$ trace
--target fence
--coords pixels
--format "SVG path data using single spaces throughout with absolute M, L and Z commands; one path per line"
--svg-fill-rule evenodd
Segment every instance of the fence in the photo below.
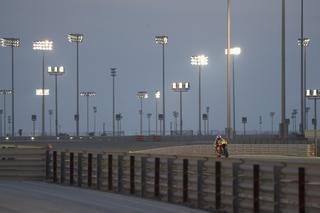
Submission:
M 0 179 L 8 179 L 13 180 L 11 179 L 32 180 L 45 180 L 45 172 L 46 166 L 45 162 L 46 156 L 46 150 L 44 147 L 34 146 L 9 145 L 8 145 L 0 145 Z
M 46 176 L 48 181 L 58 183 L 127 194 L 190 206 L 211 211 L 228 212 L 304 212 L 316 213 L 320 211 L 320 181 L 319 160 L 293 160 L 286 162 L 281 162 L 269 160 L 246 160 L 226 159 L 222 161 L 209 158 L 176 157 L 162 156 L 114 154 L 110 153 L 64 152 L 48 151 Z

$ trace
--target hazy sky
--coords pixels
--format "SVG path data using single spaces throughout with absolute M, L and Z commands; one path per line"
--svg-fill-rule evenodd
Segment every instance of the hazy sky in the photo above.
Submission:
M 41 131 L 41 98 L 35 95 L 35 89 L 41 87 L 41 53 L 32 50 L 32 42 L 36 40 L 49 39 L 54 42 L 54 50 L 46 54 L 46 65 L 65 65 L 66 74 L 59 78 L 59 102 L 60 122 L 63 132 L 75 132 L 75 124 L 73 117 L 76 111 L 76 59 L 75 44 L 68 43 L 66 34 L 71 33 L 84 33 L 84 41 L 80 46 L 80 90 L 96 90 L 97 96 L 90 99 L 91 129 L 93 125 L 92 106 L 97 106 L 97 130 L 101 131 L 104 121 L 109 132 L 112 127 L 112 79 L 110 75 L 110 67 L 118 67 L 116 81 L 116 112 L 123 114 L 122 128 L 128 133 L 135 133 L 139 131 L 139 102 L 136 96 L 137 91 L 144 90 L 149 92 L 149 99 L 144 101 L 144 129 L 147 129 L 146 113 L 152 113 L 152 129 L 154 129 L 155 100 L 154 92 L 162 87 L 162 47 L 155 44 L 154 36 L 165 34 L 170 38 L 166 50 L 166 108 L 167 130 L 173 120 L 172 112 L 179 109 L 179 95 L 170 90 L 170 83 L 174 81 L 190 81 L 192 89 L 183 95 L 184 129 L 198 129 L 198 69 L 190 64 L 190 55 L 205 54 L 209 59 L 209 65 L 202 70 L 202 112 L 206 106 L 210 106 L 210 129 L 223 130 L 226 126 L 226 58 L 224 51 L 226 44 L 226 0 L 99 0 L 2 0 L 0 10 L 0 37 L 17 37 L 21 39 L 21 47 L 15 51 L 16 118 L 16 131 L 20 128 L 29 133 L 32 129 L 31 114 L 38 114 L 37 131 Z M 232 46 L 241 46 L 242 54 L 236 58 L 236 97 L 237 113 L 236 129 L 242 130 L 241 116 L 248 116 L 247 128 L 251 130 L 258 129 L 259 116 L 263 116 L 263 130 L 269 131 L 271 127 L 270 112 L 274 110 L 276 127 L 278 127 L 280 111 L 280 72 L 281 0 L 232 0 Z M 300 35 L 300 0 L 288 0 L 286 9 L 287 29 L 287 117 L 290 117 L 292 110 L 300 108 L 300 51 L 297 45 L 297 39 Z M 320 0 L 305 0 L 305 36 L 312 39 L 308 52 L 307 79 L 307 88 L 319 88 L 318 52 L 320 48 L 319 10 Z M 11 89 L 11 54 L 9 48 L 0 48 L 0 89 Z M 54 109 L 54 78 L 46 75 L 46 84 L 52 94 L 46 98 L 47 130 L 49 132 L 48 109 Z M 80 131 L 86 131 L 86 100 L 81 96 L 80 103 Z M 8 115 L 11 111 L 11 102 L 8 97 Z

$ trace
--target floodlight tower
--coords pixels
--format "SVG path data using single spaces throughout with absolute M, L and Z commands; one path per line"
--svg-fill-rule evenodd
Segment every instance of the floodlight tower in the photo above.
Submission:
M 143 108 L 142 101 L 143 99 L 147 99 L 148 97 L 148 93 L 145 91 L 139 91 L 138 93 L 137 91 L 137 96 L 140 101 L 140 108 L 139 112 L 140 116 L 140 135 L 142 135 L 143 124 L 142 120 L 143 112 Z
M 43 40 L 41 41 L 34 41 L 33 44 L 33 50 L 38 50 L 43 52 L 42 57 L 42 90 L 43 94 L 44 94 L 45 88 L 45 52 L 47 51 L 51 51 L 53 47 L 53 42 L 48 40 Z M 42 95 L 42 131 L 41 135 L 44 136 L 45 136 L 45 96 L 46 95 Z
M 11 56 L 12 62 L 11 60 L 12 64 L 11 66 L 12 70 L 11 75 L 12 73 L 11 86 L 12 95 L 11 98 L 11 103 L 12 110 L 11 108 L 12 118 L 12 126 L 11 133 L 12 137 L 14 136 L 15 132 L 15 119 L 14 96 L 15 92 L 14 87 L 14 48 L 20 46 L 20 39 L 18 38 L 1 38 L 0 41 L 1 47 L 11 47 L 11 52 L 12 58 Z
M 156 43 L 162 45 L 162 80 L 162 104 L 163 124 L 163 129 L 162 133 L 164 137 L 166 132 L 165 129 L 165 46 L 168 42 L 168 36 L 162 35 L 160 36 L 156 36 L 155 39 Z
M 79 93 L 80 95 L 79 90 L 79 43 L 83 42 L 83 34 L 75 33 L 70 33 L 72 34 L 68 34 L 68 41 L 72 43 L 76 43 L 76 61 L 77 65 L 76 86 L 76 117 L 75 115 L 76 123 L 76 136 L 79 137 Z
M 85 92 L 80 92 L 80 96 L 86 97 L 87 107 L 87 135 L 89 135 L 89 97 L 91 97 L 96 96 L 96 92 L 92 91 L 83 91 Z
M 192 56 L 191 59 L 191 65 L 195 65 L 198 66 L 199 70 L 199 129 L 198 134 L 201 135 L 201 71 L 203 66 L 208 65 L 208 57 L 204 55 L 199 55 L 197 56 Z
M 55 66 L 53 67 L 49 66 L 48 69 L 48 73 L 49 75 L 53 75 L 55 78 L 55 128 L 56 138 L 58 135 L 58 76 L 59 76 L 63 75 L 65 71 L 63 66 L 58 66 L 60 67 Z

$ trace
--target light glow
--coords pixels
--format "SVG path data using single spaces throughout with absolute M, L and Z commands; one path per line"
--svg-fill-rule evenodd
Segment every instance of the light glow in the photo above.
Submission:
M 235 48 L 230 48 L 230 55 L 240 55 L 241 53 L 241 48 L 239 47 L 233 47 Z M 225 55 L 229 54 L 228 53 L 228 49 L 225 49 Z
M 68 34 L 68 41 L 71 42 L 82 42 L 83 40 L 83 34 L 75 33 L 72 33 Z
M 148 97 L 148 93 L 145 91 L 140 91 L 137 93 L 137 97 L 140 99 L 147 99 Z
M 178 92 L 187 92 L 190 88 L 190 83 L 188 82 L 173 82 L 172 85 L 172 90 Z
M 0 41 L 0 45 L 3 47 L 19 47 L 20 45 L 20 39 L 16 38 L 1 38 Z
M 49 94 L 49 89 L 36 89 L 36 95 L 39 96 L 48 96 Z
M 12 94 L 12 90 L 2 89 L 0 91 L 0 95 L 3 95 Z
M 48 73 L 51 75 L 60 75 L 64 74 L 64 67 L 62 66 L 57 67 L 59 66 L 49 66 L 48 69 Z
M 45 51 L 46 50 L 51 51 L 53 48 L 53 41 L 45 40 L 41 41 L 34 41 L 33 44 L 33 50 L 41 50 Z
M 197 65 L 199 66 L 208 65 L 208 57 L 204 55 L 200 55 L 196 56 L 191 56 L 191 65 Z
M 168 42 L 168 36 L 163 35 L 161 36 L 156 36 L 155 39 L 156 43 L 159 44 L 167 44 Z
M 160 91 L 158 91 L 160 90 L 156 91 L 155 96 L 156 99 L 160 99 Z

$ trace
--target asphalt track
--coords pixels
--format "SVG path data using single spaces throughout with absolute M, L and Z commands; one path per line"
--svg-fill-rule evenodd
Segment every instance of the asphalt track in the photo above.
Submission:
M 29 182 L 25 181 L 21 182 L 11 181 L 0 181 L 0 212 L 3 213 L 130 213 L 200 213 L 206 211 L 203 211 L 186 207 L 153 200 L 143 199 L 136 197 L 123 195 L 80 188 L 76 187 L 64 186 L 40 182 Z

